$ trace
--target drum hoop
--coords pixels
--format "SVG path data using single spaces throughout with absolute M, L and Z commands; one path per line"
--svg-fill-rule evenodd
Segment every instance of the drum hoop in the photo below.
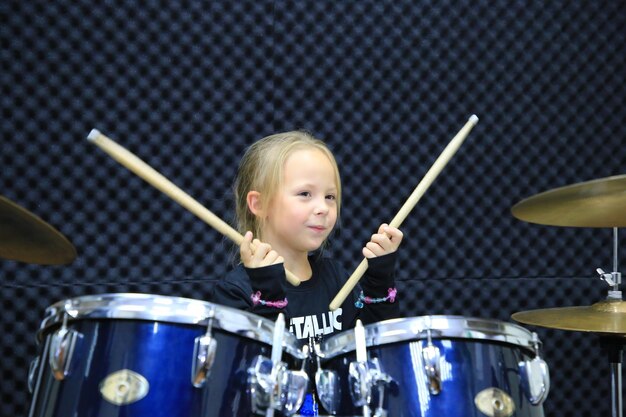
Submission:
M 271 346 L 273 339 L 274 323 L 270 320 L 245 311 L 200 300 L 178 297 L 138 293 L 108 293 L 102 294 L 83 296 L 58 301 L 47 308 L 45 317 L 40 326 L 37 338 L 41 341 L 48 328 L 61 324 L 66 313 L 70 322 L 78 320 L 103 319 L 120 320 L 140 320 L 202 326 L 207 326 L 211 309 L 214 314 L 212 329 L 220 329 L 233 334 L 264 343 Z M 305 359 L 306 355 L 299 349 L 295 336 L 288 332 L 284 333 L 284 350 L 292 356 L 298 359 Z
M 432 339 L 464 339 L 480 341 L 492 341 L 515 345 L 533 351 L 534 343 L 532 333 L 528 330 L 515 324 L 497 320 L 460 316 L 433 315 L 405 318 L 401 318 L 382 321 L 364 326 L 367 347 L 372 348 L 383 345 L 414 340 L 426 340 L 429 328 Z M 330 359 L 356 350 L 353 331 L 344 331 L 344 332 L 331 336 L 320 343 L 321 357 Z

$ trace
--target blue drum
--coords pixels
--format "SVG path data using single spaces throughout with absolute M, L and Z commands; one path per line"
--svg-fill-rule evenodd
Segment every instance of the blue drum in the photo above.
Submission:
M 31 367 L 29 382 L 33 395 L 29 417 L 156 417 L 160 416 L 203 417 L 265 415 L 269 407 L 276 411 L 276 415 L 291 415 L 301 404 L 308 380 L 301 371 L 288 369 L 297 367 L 307 356 L 297 348 L 295 337 L 286 332 L 283 337 L 282 361 L 271 363 L 274 322 L 249 313 L 197 300 L 144 294 L 104 294 L 70 299 L 56 303 L 48 308 L 39 333 L 42 351 Z
M 444 416 L 467 417 L 540 417 L 544 415 L 542 404 L 549 390 L 549 375 L 547 365 L 539 356 L 539 341 L 536 335 L 517 325 L 499 321 L 457 316 L 425 316 L 390 320 L 365 326 L 364 353 L 356 360 L 359 342 L 353 331 L 345 331 L 322 341 L 318 348 L 319 368 L 315 376 L 320 415 L 349 416 L 438 417 Z

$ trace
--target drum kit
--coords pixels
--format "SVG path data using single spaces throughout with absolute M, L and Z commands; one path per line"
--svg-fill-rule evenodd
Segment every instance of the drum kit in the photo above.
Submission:
M 40 345 L 39 355 L 30 366 L 29 385 L 32 395 L 29 417 L 165 415 L 190 416 L 313 415 L 394 417 L 417 416 L 446 416 L 543 417 L 543 405 L 550 389 L 549 369 L 540 356 L 538 335 L 513 323 L 459 316 L 423 316 L 382 321 L 335 334 L 309 346 L 300 348 L 296 338 L 278 324 L 250 313 L 199 300 L 147 294 L 120 293 L 85 296 L 60 301 L 47 307 L 37 338 Z M 521 201 L 511 209 L 514 216 L 527 222 L 568 227 L 609 227 L 614 229 L 614 272 L 597 271 L 610 287 L 607 299 L 589 306 L 540 309 L 515 313 L 511 318 L 526 325 L 597 334 L 610 349 L 613 417 L 622 416 L 621 381 L 622 346 L 626 336 L 626 308 L 619 289 L 621 275 L 617 270 L 617 228 L 626 226 L 626 176 L 616 176 L 554 189 Z M 69 264 L 77 257 L 74 247 L 59 231 L 8 199 L 0 196 L 0 258 L 49 265 Z

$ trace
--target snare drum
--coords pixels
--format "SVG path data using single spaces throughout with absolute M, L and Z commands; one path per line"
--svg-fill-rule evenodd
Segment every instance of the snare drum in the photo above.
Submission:
M 365 338 L 367 361 L 356 362 L 355 335 L 353 331 L 344 331 L 323 341 L 319 346 L 320 368 L 316 374 L 316 386 L 320 407 L 328 414 L 338 416 L 364 416 L 364 406 L 373 416 L 416 417 L 454 416 L 459 417 L 543 417 L 543 403 L 549 389 L 548 365 L 539 357 L 537 336 L 522 327 L 506 322 L 456 316 L 424 316 L 383 321 L 365 326 Z
M 306 357 L 297 347 L 296 339 L 286 332 L 283 339 L 283 363 L 275 366 L 270 362 L 274 323 L 250 313 L 197 300 L 144 294 L 104 294 L 64 300 L 48 307 L 37 338 L 42 344 L 41 353 L 31 368 L 29 381 L 33 395 L 29 417 L 85 417 L 160 416 L 203 417 L 264 415 L 271 399 L 278 415 L 288 414 L 299 406 L 308 381 L 302 379 L 298 371 L 288 371 L 287 365 L 294 367 Z M 282 398 L 274 398 L 272 391 L 278 391 Z

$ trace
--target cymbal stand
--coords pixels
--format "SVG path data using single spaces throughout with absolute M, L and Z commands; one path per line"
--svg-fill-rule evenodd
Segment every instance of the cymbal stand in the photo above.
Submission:
M 622 391 L 622 377 L 621 373 L 622 363 L 622 355 L 623 345 L 626 339 L 618 337 L 600 336 L 600 342 L 607 350 L 611 367 L 611 381 L 612 401 L 611 405 L 612 417 L 623 417 Z
M 608 283 L 612 288 L 612 290 L 609 290 L 607 299 L 612 300 L 616 299 L 621 300 L 622 298 L 622 293 L 619 289 L 619 285 L 621 284 L 621 274 L 618 270 L 618 228 L 614 226 L 613 231 L 613 272 L 609 273 L 605 273 L 601 268 L 597 268 L 597 271 L 601 279 Z
M 600 337 L 601 341 L 606 347 L 608 352 L 611 370 L 612 411 L 612 417 L 623 417 L 622 392 L 622 353 L 623 345 L 626 339 L 614 337 Z M 612 288 L 608 293 L 607 300 L 622 300 L 622 292 L 618 289 L 621 282 L 621 273 L 618 272 L 618 227 L 613 227 L 613 272 L 609 273 L 605 273 L 602 269 L 598 268 L 597 271 L 600 275 L 600 278 L 608 283 Z

